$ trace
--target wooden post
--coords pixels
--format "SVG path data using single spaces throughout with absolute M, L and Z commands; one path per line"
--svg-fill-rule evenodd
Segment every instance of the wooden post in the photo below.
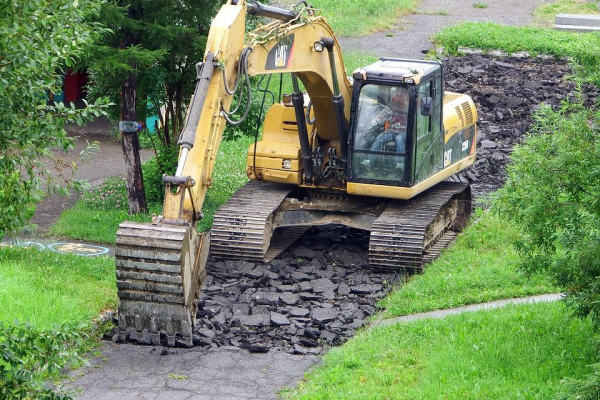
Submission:
M 127 192 L 129 207 L 129 213 L 133 214 L 142 212 L 147 213 L 148 211 L 144 188 L 139 149 L 140 149 L 139 140 L 137 132 L 122 132 L 122 147 L 126 166 L 127 186 Z M 121 108 L 121 121 L 137 121 L 136 109 L 137 76 L 131 73 L 122 85 Z

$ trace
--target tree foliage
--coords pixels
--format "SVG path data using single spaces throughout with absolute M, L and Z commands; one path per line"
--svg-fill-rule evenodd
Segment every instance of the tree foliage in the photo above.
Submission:
M 99 0 L 46 0 L 24 1 L 15 0 L 0 3 L 0 94 L 0 177 L 0 234 L 13 233 L 21 227 L 32 214 L 39 190 L 44 183 L 49 189 L 56 189 L 58 183 L 65 184 L 65 187 L 80 186 L 79 182 L 71 180 L 71 172 L 77 166 L 65 163 L 50 151 L 54 148 L 68 150 L 74 148 L 74 139 L 68 136 L 64 128 L 66 124 L 75 122 L 81 124 L 100 113 L 105 103 L 101 99 L 86 109 L 78 110 L 59 103 L 53 105 L 46 102 L 48 92 L 60 93 L 61 73 L 75 64 L 79 57 L 83 55 L 95 36 L 102 31 L 101 27 L 89 21 L 89 17 L 99 10 Z M 52 176 L 58 176 L 62 182 L 57 182 Z M 54 169 L 55 174 L 51 175 L 49 169 Z M 43 157 L 47 164 L 40 162 Z
M 195 64 L 202 61 L 211 17 L 213 17 L 221 0 L 208 0 L 200 2 L 192 0 L 118 0 L 107 3 L 102 10 L 98 20 L 112 30 L 112 34 L 106 36 L 94 48 L 89 63 L 91 74 L 90 94 L 95 97 L 108 96 L 118 106 L 121 86 L 125 74 L 134 73 L 138 76 L 137 109 L 138 119 L 142 120 L 151 115 L 157 115 L 162 123 L 159 135 L 160 142 L 165 146 L 175 145 L 182 124 L 186 106 L 195 88 L 196 71 Z M 111 117 L 116 120 L 120 114 L 117 106 L 111 109 Z
M 577 104 L 566 104 L 557 112 L 544 105 L 535 116 L 535 124 L 530 135 L 524 144 L 515 148 L 512 157 L 513 164 L 508 168 L 508 181 L 499 193 L 498 204 L 502 213 L 519 224 L 524 234 L 517 244 L 523 256 L 523 265 L 530 270 L 548 270 L 560 285 L 566 288 L 568 302 L 580 316 L 590 315 L 598 322 L 600 318 L 600 218 L 600 112 Z

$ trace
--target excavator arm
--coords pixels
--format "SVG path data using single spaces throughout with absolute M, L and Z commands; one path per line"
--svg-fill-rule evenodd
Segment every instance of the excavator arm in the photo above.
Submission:
M 249 84 L 249 76 L 284 72 L 292 74 L 294 82 L 293 102 L 295 106 L 306 177 L 310 180 L 310 146 L 304 115 L 304 101 L 297 79 L 303 83 L 313 104 L 316 131 L 321 138 L 337 142 L 343 156 L 347 140 L 345 136 L 350 113 L 351 85 L 347 79 L 339 46 L 329 25 L 310 8 L 295 12 L 241 0 L 231 0 L 221 8 L 211 25 L 204 61 L 197 65 L 197 87 L 179 140 L 180 150 L 177 170 L 174 175 L 163 177 L 166 188 L 162 215 L 150 224 L 125 222 L 120 225 L 116 243 L 116 270 L 119 299 L 119 332 L 121 340 L 131 339 L 141 343 L 158 344 L 165 340 L 169 346 L 174 346 L 178 339 L 182 345 L 191 346 L 193 325 L 195 321 L 197 302 L 204 278 L 210 240 L 209 234 L 196 233 L 196 222 L 203 217 L 201 212 L 207 189 L 212 185 L 211 178 L 223 132 L 227 123 L 233 123 L 230 108 L 236 89 Z M 278 19 L 246 35 L 246 13 Z M 245 94 L 250 96 L 249 86 Z

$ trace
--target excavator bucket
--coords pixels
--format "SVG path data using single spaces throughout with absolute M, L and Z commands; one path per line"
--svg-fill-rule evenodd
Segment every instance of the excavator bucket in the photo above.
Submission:
M 197 302 L 203 282 L 206 276 L 205 267 L 209 251 L 210 235 L 197 233 L 193 227 L 164 224 L 147 224 L 131 222 L 123 222 L 118 228 L 116 244 L 116 273 L 119 301 L 120 299 L 118 326 L 120 339 L 124 341 L 128 338 L 143 344 L 160 344 L 162 334 L 169 346 L 175 346 L 177 340 L 186 346 L 192 346 L 192 332 L 197 309 Z

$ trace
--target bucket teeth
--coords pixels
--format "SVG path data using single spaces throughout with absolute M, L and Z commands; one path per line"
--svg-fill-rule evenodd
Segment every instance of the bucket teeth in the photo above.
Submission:
M 192 346 L 192 330 L 195 320 L 197 301 L 205 275 L 205 266 L 208 255 L 209 235 L 197 234 L 194 228 L 163 224 L 158 225 L 125 222 L 120 225 L 117 235 L 116 248 L 116 271 L 119 300 L 119 338 L 123 341 L 129 339 L 142 344 L 160 344 L 162 333 L 166 335 L 168 346 L 175 346 L 177 339 L 186 346 Z

